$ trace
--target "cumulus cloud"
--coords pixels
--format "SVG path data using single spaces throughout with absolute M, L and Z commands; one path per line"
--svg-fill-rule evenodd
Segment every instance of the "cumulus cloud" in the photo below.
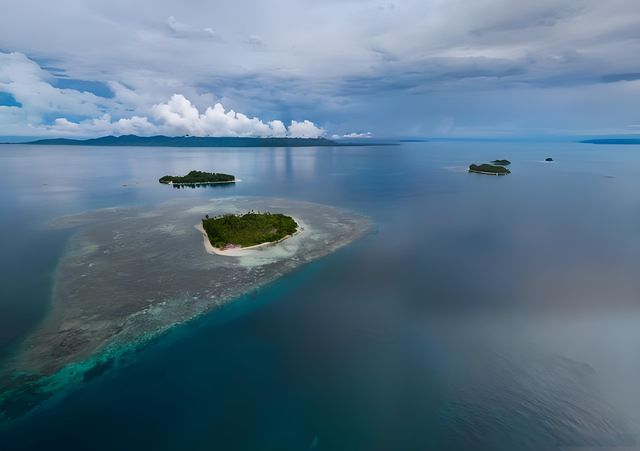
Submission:
M 306 120 L 299 122 L 292 120 L 289 126 L 288 130 L 290 137 L 303 138 L 313 138 L 321 136 L 324 132 L 324 130 L 318 127 L 312 122 Z
M 207 107 L 203 114 L 183 95 L 174 94 L 168 102 L 155 105 L 151 109 L 153 117 L 160 126 L 172 134 L 188 134 L 196 136 L 264 136 L 276 137 L 287 136 L 287 131 L 282 121 L 273 121 L 266 123 L 255 117 L 251 117 L 233 110 L 226 111 L 222 103 L 217 103 L 212 107 Z M 313 137 L 320 136 L 316 133 Z
M 253 137 L 273 137 L 318 138 L 324 134 L 324 130 L 307 120 L 301 122 L 291 121 L 288 129 L 280 119 L 266 122 L 256 117 L 251 117 L 233 110 L 225 110 L 221 102 L 209 107 L 202 113 L 182 94 L 175 94 L 166 102 L 154 105 L 150 108 L 150 117 L 136 116 L 114 120 L 107 114 L 95 119 L 74 122 L 64 118 L 57 118 L 53 124 L 45 128 L 49 131 L 64 135 L 102 135 L 107 134 L 120 135 L 125 134 L 150 135 L 161 134 L 175 136 L 189 135 L 194 136 Z
M 104 114 L 103 116 L 78 122 L 74 122 L 64 118 L 57 118 L 52 125 L 44 126 L 45 130 L 61 136 L 93 136 L 133 134 L 137 135 L 146 136 L 156 134 L 157 127 L 149 121 L 147 117 L 134 116 L 130 118 L 124 118 L 113 121 L 109 114 Z
M 275 137 L 315 138 L 324 135 L 324 130 L 308 120 L 298 121 L 293 120 L 288 127 L 279 119 L 267 121 L 225 108 L 221 102 L 213 102 L 214 96 L 209 93 L 195 95 L 197 102 L 205 107 L 200 109 L 183 94 L 172 94 L 168 101 L 157 103 L 158 96 L 139 92 L 118 82 L 108 83 L 114 95 L 107 98 L 73 88 L 60 89 L 53 86 L 55 78 L 37 63 L 20 53 L 0 53 L 0 94 L 15 101 L 8 105 L 0 105 L 0 134 L 29 135 L 93 136 L 110 134 L 117 135 L 127 134 L 148 135 L 162 134 L 167 135 Z

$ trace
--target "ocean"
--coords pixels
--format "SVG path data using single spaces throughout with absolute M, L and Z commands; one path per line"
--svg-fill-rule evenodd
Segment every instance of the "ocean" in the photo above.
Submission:
M 0 450 L 72 449 L 237 450 L 559 450 L 583 447 L 636 447 L 640 420 L 640 357 L 640 239 L 640 146 L 591 145 L 575 143 L 479 142 L 418 142 L 392 146 L 297 148 L 173 148 L 0 145 L 3 188 L 0 192 L 0 368 L 19 348 L 21 341 L 48 316 L 57 267 L 76 231 L 49 227 L 50 222 L 61 216 L 114 207 L 152 208 L 165 203 L 243 197 L 283 198 L 338 207 L 371 218 L 370 232 L 329 255 L 302 266 L 263 287 L 165 333 L 135 351 L 125 360 L 30 411 L 0 423 Z M 176 189 L 157 182 L 162 175 L 184 174 L 193 169 L 234 174 L 243 181 L 230 185 Z M 500 177 L 467 173 L 468 164 L 510 159 L 512 174 Z

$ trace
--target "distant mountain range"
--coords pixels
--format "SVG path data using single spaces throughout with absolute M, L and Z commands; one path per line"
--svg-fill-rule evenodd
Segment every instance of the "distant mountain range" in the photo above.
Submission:
M 636 145 L 640 144 L 640 137 L 630 137 L 626 138 L 605 138 L 591 139 L 580 141 L 582 143 L 594 144 L 627 145 Z
M 145 137 L 134 135 L 124 135 L 120 136 L 108 136 L 97 138 L 80 140 L 64 138 L 44 139 L 28 142 L 23 144 L 42 145 L 68 145 L 91 146 L 148 146 L 171 147 L 306 147 L 329 146 L 348 146 L 371 145 L 370 142 L 357 143 L 344 141 L 335 141 L 324 138 L 292 138 L 288 137 L 282 138 L 226 137 L 200 137 L 184 136 L 180 137 L 158 136 Z

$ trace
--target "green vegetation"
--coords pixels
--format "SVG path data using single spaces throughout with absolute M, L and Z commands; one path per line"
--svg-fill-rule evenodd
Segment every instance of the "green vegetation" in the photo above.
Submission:
M 291 217 L 278 213 L 255 213 L 254 211 L 241 215 L 228 214 L 212 218 L 206 217 L 202 220 L 202 224 L 211 244 L 217 248 L 224 248 L 230 246 L 248 247 L 268 242 L 275 242 L 295 233 L 298 227 L 296 222 Z
M 554 161 L 553 158 L 549 157 L 548 156 L 545 160 L 546 162 L 550 162 Z
M 217 173 L 211 173 L 199 171 L 191 171 L 185 176 L 171 176 L 167 175 L 160 178 L 158 182 L 168 184 L 168 183 L 179 184 L 195 184 L 218 183 L 226 183 L 235 181 L 235 176 L 227 174 Z
M 500 159 L 498 160 L 493 160 L 491 163 L 495 165 L 504 166 L 510 165 L 512 163 L 508 160 L 504 159 Z
M 483 164 L 477 165 L 472 163 L 469 167 L 469 172 L 494 175 L 505 175 L 510 173 L 511 171 L 506 168 L 502 166 L 489 164 Z

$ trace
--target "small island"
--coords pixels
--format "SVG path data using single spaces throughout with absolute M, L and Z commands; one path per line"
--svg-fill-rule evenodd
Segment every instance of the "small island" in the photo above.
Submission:
M 167 175 L 160 178 L 159 182 L 164 184 L 181 185 L 217 184 L 218 183 L 234 183 L 236 180 L 234 175 L 219 173 L 212 173 L 192 170 L 186 176 L 171 176 Z
M 506 175 L 511 173 L 511 171 L 503 166 L 490 164 L 479 164 L 481 165 L 471 164 L 469 167 L 469 172 L 481 174 L 492 175 Z
M 211 218 L 207 216 L 202 221 L 202 227 L 211 245 L 218 250 L 224 250 L 241 248 L 245 249 L 275 243 L 280 241 L 298 232 L 298 225 L 292 217 L 279 213 L 257 213 L 252 211 L 242 215 L 227 214 Z
M 493 160 L 491 163 L 495 165 L 504 166 L 510 165 L 512 163 L 508 160 L 504 159 L 499 159 L 497 160 Z

